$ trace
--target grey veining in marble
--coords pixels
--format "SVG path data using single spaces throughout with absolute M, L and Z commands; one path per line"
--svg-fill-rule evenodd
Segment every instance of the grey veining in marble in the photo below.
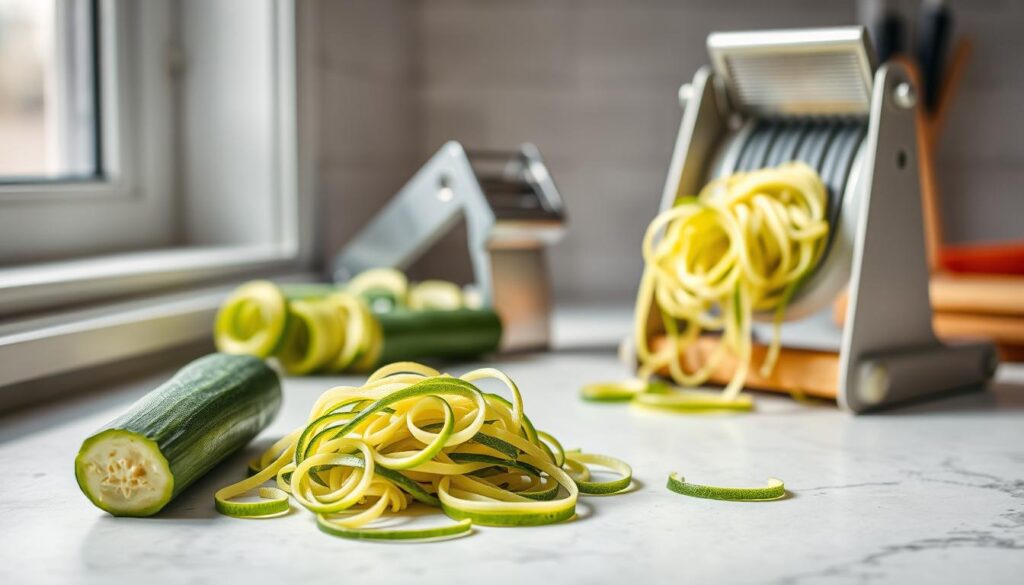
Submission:
M 222 464 L 153 519 L 116 519 L 94 509 L 78 491 L 71 463 L 81 440 L 168 373 L 49 407 L 0 418 L 0 583 L 138 583 L 347 582 L 356 577 L 374 583 L 426 582 L 527 583 L 533 581 L 596 583 L 613 581 L 639 583 L 775 582 L 780 583 L 1020 583 L 1024 569 L 1024 371 L 1007 369 L 993 391 L 960 396 L 880 415 L 852 417 L 827 404 L 802 405 L 781 397 L 759 396 L 757 414 L 689 417 L 581 402 L 576 393 L 585 381 L 620 378 L 626 374 L 610 348 L 593 347 L 502 359 L 500 365 L 523 386 L 527 411 L 539 427 L 554 432 L 565 444 L 621 457 L 634 465 L 637 484 L 632 494 L 581 500 L 579 519 L 560 525 L 522 529 L 479 528 L 469 537 L 443 543 L 394 545 L 346 541 L 321 534 L 305 510 L 272 521 L 246 521 L 217 516 L 211 503 L 214 489 L 244 476 L 244 462 L 257 451 L 258 445 Z M 737 485 L 762 483 L 770 475 L 784 479 L 792 495 L 786 500 L 761 503 L 735 503 L 685 498 L 663 487 L 670 471 L 680 471 L 694 481 Z M 285 410 L 258 443 L 262 445 L 300 422 L 315 396 L 341 378 L 287 379 Z

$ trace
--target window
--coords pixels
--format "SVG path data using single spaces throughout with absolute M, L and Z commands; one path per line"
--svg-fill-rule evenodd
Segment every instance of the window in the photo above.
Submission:
M 315 158 L 312 148 L 315 119 L 298 114 L 315 111 L 310 77 L 299 73 L 299 64 L 313 62 L 316 37 L 297 34 L 294 0 L 0 0 L 0 150 L 0 194 L 0 410 L 6 400 L 21 401 L 19 383 L 209 340 L 213 315 L 224 294 L 245 277 L 310 277 L 314 236 L 310 184 Z M 303 30 L 312 30 L 312 12 L 303 12 Z
M 40 0 L 0 0 L 0 183 L 85 179 L 102 176 L 102 134 L 100 130 L 98 103 L 100 83 L 96 66 L 98 55 L 98 6 L 96 1 Z
M 265 271 L 308 267 L 311 257 L 312 223 L 306 190 L 300 188 L 296 96 L 296 39 L 293 1 L 285 0 L 0 0 L 0 319 L 49 307 L 240 278 Z

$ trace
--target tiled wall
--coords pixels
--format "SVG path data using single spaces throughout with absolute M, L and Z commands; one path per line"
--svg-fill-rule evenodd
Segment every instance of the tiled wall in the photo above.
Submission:
M 705 37 L 712 30 L 838 25 L 856 22 L 856 2 L 800 0 L 757 1 L 689 0 L 324 0 L 320 9 L 322 81 L 321 181 L 331 228 L 326 244 L 332 250 L 446 140 L 456 139 L 469 146 L 503 148 L 529 140 L 539 146 L 566 201 L 571 220 L 568 236 L 551 253 L 556 289 L 562 298 L 626 298 L 633 294 L 640 272 L 639 243 L 646 224 L 656 211 L 680 114 L 675 92 L 706 60 Z M 960 29 L 975 37 L 976 48 L 962 93 L 951 118 L 941 157 L 947 233 L 952 240 L 1024 237 L 1024 142 L 1024 35 L 1024 2 L 984 0 L 957 3 Z M 457 261 L 457 242 L 445 242 L 430 263 L 434 267 Z
M 950 115 L 942 143 L 939 162 L 945 224 L 947 238 L 956 241 L 1024 239 L 1024 2 L 1009 0 L 963 0 L 953 5 L 960 7 L 958 25 L 971 37 L 973 49 L 962 87 Z
M 319 126 L 319 167 L 320 222 L 323 235 L 323 253 L 328 262 L 339 247 L 403 184 L 419 165 L 420 121 L 417 116 L 418 83 L 416 14 L 413 3 L 403 0 L 324 0 L 306 3 L 303 10 L 311 10 L 318 44 Z

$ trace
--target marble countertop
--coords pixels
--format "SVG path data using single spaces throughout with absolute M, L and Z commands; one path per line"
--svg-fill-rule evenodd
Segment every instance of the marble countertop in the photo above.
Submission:
M 381 544 L 346 541 L 320 533 L 305 510 L 269 522 L 219 517 L 211 506 L 214 489 L 243 477 L 245 463 L 259 446 L 227 460 L 152 519 L 116 519 L 92 507 L 77 488 L 71 467 L 81 439 L 169 375 L 169 371 L 0 419 L 0 583 L 151 583 L 376 582 L 526 583 L 529 579 L 557 582 L 771 582 L 782 583 L 923 582 L 1018 582 L 1024 571 L 1024 369 L 1004 368 L 994 388 L 877 415 L 854 417 L 826 404 L 803 405 L 782 397 L 759 396 L 756 414 L 683 416 L 642 411 L 621 405 L 582 403 L 576 396 L 582 382 L 625 377 L 610 345 L 576 327 L 570 337 L 560 337 L 560 352 L 502 358 L 498 365 L 521 384 L 532 420 L 568 445 L 618 456 L 633 464 L 637 486 L 631 494 L 582 498 L 576 521 L 538 528 L 478 528 L 467 538 L 428 544 Z M 695 482 L 756 486 L 772 475 L 784 479 L 792 496 L 779 502 L 739 503 L 694 499 L 671 493 L 663 487 L 670 471 L 680 471 Z M 301 422 L 315 396 L 333 384 L 354 379 L 323 377 L 285 380 L 285 410 L 257 443 L 261 444 Z

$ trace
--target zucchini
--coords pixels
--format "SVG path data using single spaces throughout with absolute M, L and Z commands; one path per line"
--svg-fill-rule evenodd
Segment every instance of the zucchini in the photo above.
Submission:
M 366 371 L 389 362 L 419 359 L 466 359 L 497 351 L 501 342 L 502 324 L 492 308 L 471 307 L 456 284 L 430 280 L 410 285 L 399 271 L 379 269 L 362 273 L 343 290 L 330 285 L 304 284 L 279 286 L 267 281 L 250 282 L 237 289 L 222 306 L 215 324 L 214 339 L 218 350 L 225 353 L 254 355 L 263 358 L 274 357 L 288 375 L 303 375 L 318 372 Z
M 75 476 L 82 491 L 96 506 L 116 516 L 149 516 L 158 512 L 169 502 L 223 459 L 246 444 L 268 425 L 280 410 L 282 396 L 278 375 L 260 359 L 243 355 L 212 354 L 196 360 L 185 366 L 172 378 L 136 402 L 123 414 L 84 441 L 75 460 Z
M 382 329 L 382 350 L 376 361 L 378 367 L 392 362 L 422 359 L 466 359 L 497 351 L 501 341 L 502 325 L 497 313 L 490 309 L 428 310 L 417 311 L 400 309 L 375 315 Z

